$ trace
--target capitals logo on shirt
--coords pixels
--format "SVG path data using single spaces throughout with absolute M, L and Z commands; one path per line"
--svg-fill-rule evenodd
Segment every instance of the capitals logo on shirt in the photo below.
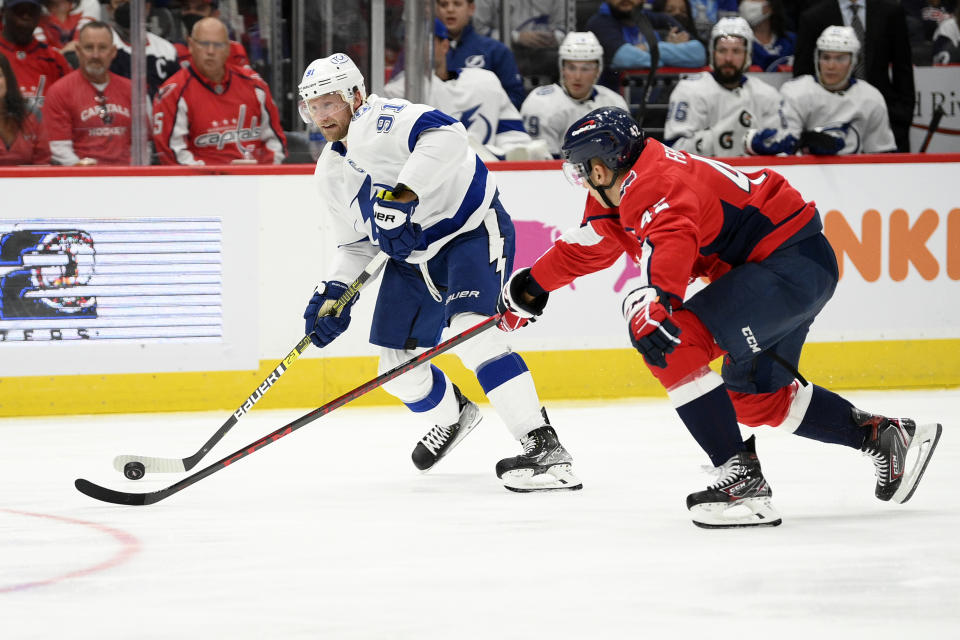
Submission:
M 211 127 L 204 133 L 196 137 L 194 144 L 198 147 L 215 147 L 220 151 L 228 144 L 235 144 L 242 153 L 252 153 L 254 146 L 243 146 L 240 142 L 259 139 L 263 128 L 259 126 L 257 116 L 251 116 L 250 127 L 243 127 L 247 109 L 246 104 L 240 104 L 238 111 L 238 117 L 229 123 L 224 119 L 220 125 L 219 121 L 211 121 Z

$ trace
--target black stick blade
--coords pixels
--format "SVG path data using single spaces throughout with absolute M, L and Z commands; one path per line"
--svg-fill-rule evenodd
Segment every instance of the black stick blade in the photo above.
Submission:
M 163 497 L 155 495 L 163 492 L 141 493 L 129 493 L 117 491 L 100 486 L 84 479 L 76 479 L 75 486 L 77 490 L 86 495 L 97 500 L 110 503 L 124 505 L 139 505 L 152 504 Z

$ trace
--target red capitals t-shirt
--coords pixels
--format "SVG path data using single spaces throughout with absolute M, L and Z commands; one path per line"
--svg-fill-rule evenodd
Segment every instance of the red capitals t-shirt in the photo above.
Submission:
M 267 85 L 259 76 L 228 65 L 222 82 L 214 84 L 189 67 L 182 69 L 163 84 L 154 102 L 153 139 L 161 164 L 228 164 L 237 159 L 251 159 L 260 164 L 280 164 L 286 155 L 286 142 L 278 112 Z
M 37 120 L 33 113 L 27 115 L 19 132 L 9 146 L 0 138 L 0 165 L 15 165 L 48 164 L 50 160 L 50 150 L 45 129 Z
M 761 261 L 780 246 L 787 246 L 821 231 L 822 227 L 814 203 L 808 202 L 780 175 L 769 169 L 746 174 L 719 161 L 674 150 L 650 139 L 622 183 L 620 206 L 609 210 L 589 196 L 580 228 L 566 233 L 532 266 L 531 275 L 546 291 L 558 290 L 580 276 L 606 269 L 624 253 L 640 267 L 644 285 L 655 285 L 671 297 L 675 308 L 683 301 L 688 283 L 701 276 L 712 281 L 738 265 Z
M 50 141 L 72 140 L 74 152 L 79 158 L 89 157 L 104 165 L 129 165 L 131 149 L 131 85 L 130 80 L 109 72 L 109 82 L 101 94 L 78 69 L 69 74 L 54 86 L 47 96 L 44 108 L 44 121 Z
M 42 107 L 43 97 L 48 94 L 50 88 L 54 83 L 72 71 L 64 56 L 52 47 L 35 39 L 25 46 L 16 45 L 0 35 L 0 51 L 10 62 L 23 97 L 29 101 L 34 98 L 37 110 Z

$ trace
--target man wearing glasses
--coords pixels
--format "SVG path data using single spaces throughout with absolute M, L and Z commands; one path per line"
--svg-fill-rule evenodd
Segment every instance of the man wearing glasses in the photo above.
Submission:
M 79 30 L 77 52 L 80 66 L 50 88 L 44 106 L 44 123 L 48 131 L 53 162 L 63 165 L 129 165 L 131 146 L 131 84 L 129 80 L 108 70 L 117 53 L 112 31 L 105 22 L 90 22 Z
M 277 109 L 266 84 L 256 73 L 226 64 L 230 54 L 227 28 L 218 18 L 203 18 L 195 24 L 189 41 L 192 63 L 178 72 L 162 85 L 154 102 L 153 139 L 161 163 L 190 165 L 231 164 L 281 164 L 286 155 L 286 141 Z
M 534 89 L 524 101 L 521 110 L 525 128 L 532 138 L 544 140 L 550 152 L 555 158 L 559 158 L 561 144 L 567 128 L 579 118 L 594 109 L 606 106 L 617 107 L 627 110 L 627 105 L 621 95 L 597 83 L 603 67 L 603 48 L 594 34 L 588 31 L 568 33 L 559 48 L 560 82 Z

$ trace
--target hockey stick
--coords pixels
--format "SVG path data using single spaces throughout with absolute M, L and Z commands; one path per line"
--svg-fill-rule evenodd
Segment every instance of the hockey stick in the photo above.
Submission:
M 165 473 L 190 471 L 270 389 L 311 343 L 309 336 L 304 336 L 296 346 L 278 364 L 227 420 L 196 453 L 185 458 L 165 458 L 129 455 L 121 455 L 114 458 L 113 465 L 116 470 L 123 472 L 128 479 L 135 480 L 142 478 L 146 472 L 160 472 Z M 359 276 L 347 288 L 343 295 L 334 303 L 333 314 L 346 306 L 375 274 L 389 258 L 388 254 L 380 251 L 367 265 Z
M 168 497 L 251 454 L 269 444 L 283 437 L 414 368 L 429 361 L 435 357 L 474 336 L 494 326 L 500 320 L 500 314 L 496 314 L 434 347 L 344 394 L 337 398 L 195 473 L 163 489 L 146 493 L 132 493 L 117 491 L 97 485 L 84 479 L 76 479 L 75 486 L 81 493 L 100 501 L 124 505 L 146 505 L 155 503 Z
M 935 108 L 929 125 L 927 133 L 920 149 L 918 153 L 925 153 L 931 141 L 933 136 L 939 127 L 940 122 L 945 113 L 943 106 L 938 104 Z

